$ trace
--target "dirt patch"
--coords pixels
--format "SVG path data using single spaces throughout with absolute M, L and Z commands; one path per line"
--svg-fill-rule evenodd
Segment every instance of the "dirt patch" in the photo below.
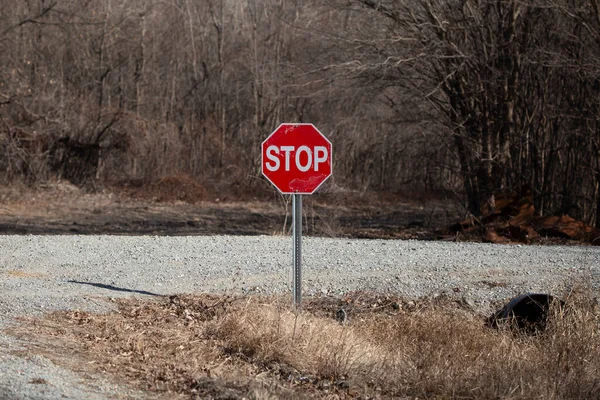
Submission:
M 555 314 L 544 335 L 526 336 L 485 327 L 482 316 L 476 315 L 460 304 L 443 298 L 408 301 L 387 295 L 356 292 L 341 298 L 311 298 L 300 315 L 289 310 L 288 299 L 269 297 L 237 297 L 206 295 L 185 295 L 165 297 L 157 301 L 119 300 L 117 313 L 98 315 L 75 311 L 53 313 L 41 320 L 26 320 L 22 326 L 11 329 L 10 333 L 31 340 L 30 352 L 43 354 L 58 363 L 83 371 L 105 374 L 141 389 L 171 397 L 227 399 L 235 398 L 596 398 L 600 393 L 600 350 L 598 314 L 587 297 L 571 296 L 565 313 Z M 348 318 L 339 320 L 340 308 Z
M 8 270 L 3 272 L 5 273 L 5 274 L 12 277 L 19 278 L 45 278 L 49 277 L 49 275 L 41 273 L 30 272 L 21 270 Z
M 149 189 L 130 188 L 115 192 L 86 193 L 69 184 L 61 183 L 50 184 L 34 190 L 23 187 L 0 188 L 0 234 L 118 234 L 165 235 L 266 235 L 289 234 L 291 227 L 291 204 L 280 196 L 271 201 L 223 202 L 215 199 L 199 201 L 204 193 L 202 188 L 185 184 L 184 178 L 166 178 Z M 306 196 L 303 210 L 305 234 L 330 237 L 432 239 L 434 230 L 447 225 L 456 218 L 457 212 L 455 208 L 441 201 L 432 200 L 424 204 L 413 204 L 409 202 L 379 202 L 351 201 L 346 198 L 339 198 L 332 202 L 330 193 L 323 196 Z

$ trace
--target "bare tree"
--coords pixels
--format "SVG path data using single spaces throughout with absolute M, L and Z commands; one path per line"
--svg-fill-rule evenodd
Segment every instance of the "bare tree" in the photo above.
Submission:
M 0 161 L 2 182 L 21 178 L 31 183 L 58 176 L 82 185 L 152 180 L 177 173 L 188 174 L 217 190 L 270 190 L 259 177 L 260 142 L 281 122 L 314 122 L 333 140 L 336 151 L 335 176 L 328 185 L 360 191 L 464 193 L 466 206 L 474 215 L 493 205 L 494 191 L 528 185 L 534 189 L 537 210 L 542 213 L 566 213 L 600 225 L 600 128 L 597 123 L 600 109 L 600 26 L 597 2 L 568 0 L 341 0 L 290 2 L 279 0 L 150 0 L 105 0 L 93 2 L 54 2 L 43 0 L 1 8 L 0 52 Z
M 583 148 L 585 141 L 597 137 L 596 128 L 589 125 L 590 118 L 596 119 L 598 114 L 583 116 L 580 102 L 587 98 L 598 99 L 597 77 L 588 76 L 584 84 L 583 67 L 590 56 L 595 59 L 599 53 L 597 44 L 589 43 L 581 33 L 585 31 L 581 19 L 595 15 L 593 4 L 575 4 L 567 1 L 551 5 L 535 1 L 385 1 L 357 0 L 346 4 L 353 11 L 365 10 L 380 22 L 378 29 L 372 29 L 369 38 L 361 38 L 362 54 L 351 63 L 359 77 L 382 83 L 384 88 L 398 86 L 418 94 L 440 112 L 438 120 L 443 121 L 459 162 L 470 211 L 477 216 L 484 206 L 493 206 L 493 194 L 495 190 L 529 184 L 536 190 L 538 210 L 553 212 L 567 212 L 589 217 L 594 211 L 576 198 L 590 202 L 595 196 L 580 166 L 591 157 Z M 586 182 L 583 187 L 574 183 L 582 179 Z

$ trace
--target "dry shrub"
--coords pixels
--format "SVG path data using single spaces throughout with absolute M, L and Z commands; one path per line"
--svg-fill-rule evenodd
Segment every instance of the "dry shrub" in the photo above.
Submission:
M 273 304 L 262 304 L 256 301 L 251 301 L 238 313 L 228 314 L 225 319 L 215 326 L 214 335 L 224 341 L 226 352 L 243 356 L 246 360 L 271 370 L 276 369 L 278 374 L 282 371 L 293 371 L 292 379 L 332 380 L 347 379 L 352 373 L 354 368 L 359 365 L 363 366 L 376 361 L 371 355 L 376 351 L 368 339 L 346 326 L 341 325 L 332 319 L 315 316 L 311 314 L 297 314 Z
M 596 398 L 600 393 L 600 349 L 598 313 L 589 297 L 580 294 L 569 298 L 567 309 L 555 308 L 547 330 L 535 336 L 530 336 L 509 331 L 496 331 L 484 326 L 481 319 L 462 310 L 436 306 L 427 307 L 416 313 L 404 313 L 395 318 L 387 318 L 381 323 L 367 322 L 364 327 L 374 341 L 388 348 L 389 364 L 381 371 L 379 384 L 389 388 L 394 393 L 426 398 L 437 396 L 453 398 Z
M 556 309 L 546 332 L 534 336 L 487 328 L 482 317 L 475 315 L 448 299 L 432 301 L 391 301 L 387 296 L 361 294 L 353 300 L 339 299 L 335 301 L 309 300 L 300 315 L 290 311 L 280 298 L 255 297 L 177 296 L 157 302 L 120 300 L 118 313 L 99 315 L 76 312 L 59 312 L 22 329 L 20 333 L 37 338 L 38 346 L 41 338 L 53 337 L 54 341 L 47 342 L 47 354 L 56 354 L 56 349 L 70 349 L 69 358 L 82 357 L 82 366 L 100 365 L 102 370 L 151 390 L 210 398 L 228 393 L 233 398 L 251 395 L 255 398 L 310 396 L 324 398 L 354 397 L 397 398 L 523 398 L 598 398 L 600 394 L 600 326 L 596 301 L 587 296 L 574 295 L 569 298 L 565 309 Z M 342 324 L 331 318 L 335 303 L 349 305 L 348 321 Z
M 546 392 L 548 397 L 593 398 L 600 398 L 600 316 L 597 299 L 590 297 L 585 289 L 577 288 L 568 296 L 565 308 L 555 307 L 551 310 L 552 316 L 549 320 L 549 326 L 546 334 L 542 335 L 539 340 L 540 356 L 539 365 L 544 372 L 548 383 Z

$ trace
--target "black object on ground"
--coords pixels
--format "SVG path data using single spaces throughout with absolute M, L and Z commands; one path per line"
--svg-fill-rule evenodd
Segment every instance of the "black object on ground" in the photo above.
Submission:
M 340 308 L 336 313 L 335 315 L 335 319 L 339 322 L 343 324 L 347 322 L 347 313 L 345 309 L 344 308 Z
M 536 294 L 526 293 L 518 296 L 509 301 L 504 307 L 496 312 L 489 318 L 488 323 L 493 327 L 497 328 L 507 326 L 513 329 L 526 333 L 531 334 L 544 331 L 546 328 L 552 305 L 563 307 L 565 302 L 549 294 Z

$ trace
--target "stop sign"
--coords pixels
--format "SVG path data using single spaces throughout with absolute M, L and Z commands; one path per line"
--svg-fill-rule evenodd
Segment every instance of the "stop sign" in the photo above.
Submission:
M 283 123 L 262 143 L 262 173 L 282 194 L 312 194 L 331 174 L 332 146 L 328 139 L 311 124 L 297 124 Z

